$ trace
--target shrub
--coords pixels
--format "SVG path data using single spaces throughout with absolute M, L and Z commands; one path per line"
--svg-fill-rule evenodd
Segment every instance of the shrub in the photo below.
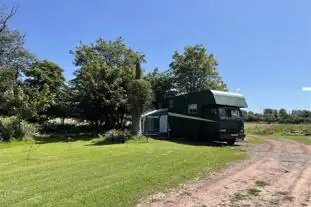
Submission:
M 35 125 L 27 123 L 28 122 L 22 121 L 19 125 L 19 122 L 17 118 L 15 117 L 4 117 L 6 118 L 1 117 L 0 120 L 0 139 L 4 141 L 8 141 L 12 139 L 20 139 L 24 138 L 25 135 L 32 135 L 36 133 L 37 132 L 37 128 Z
M 67 134 L 86 133 L 97 133 L 97 130 L 95 126 L 88 124 L 80 123 L 82 124 L 74 124 L 76 123 L 70 124 L 66 124 L 52 123 L 46 122 L 40 126 L 40 133 L 45 134 Z
M 136 136 L 131 136 L 129 140 L 128 139 L 128 143 L 147 143 L 148 141 L 148 137 L 147 137 L 143 135 L 134 135 Z
M 105 140 L 110 143 L 123 143 L 127 142 L 130 138 L 131 137 L 129 133 L 125 131 L 123 131 L 112 129 L 114 130 L 110 130 L 105 133 Z
M 92 145 L 101 145 L 112 144 L 131 143 L 147 143 L 149 138 L 142 135 L 138 135 L 132 136 L 129 132 L 125 131 L 115 130 L 116 129 L 108 131 L 105 135 L 99 135 L 98 134 L 99 138 L 92 140 Z

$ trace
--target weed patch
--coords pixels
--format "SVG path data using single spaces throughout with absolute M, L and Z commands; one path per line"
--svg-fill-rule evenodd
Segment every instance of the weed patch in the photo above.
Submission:
M 260 180 L 256 181 L 255 183 L 258 187 L 262 187 L 262 188 L 270 184 L 264 181 L 258 181 Z
M 259 194 L 261 191 L 261 190 L 253 188 L 247 190 L 248 195 L 255 196 L 259 196 Z

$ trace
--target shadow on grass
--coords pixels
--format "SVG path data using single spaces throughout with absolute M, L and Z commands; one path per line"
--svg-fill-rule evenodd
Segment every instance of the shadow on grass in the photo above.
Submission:
M 126 142 L 112 142 L 108 140 L 104 139 L 100 139 L 98 135 L 97 134 L 87 133 L 80 133 L 78 134 L 52 134 L 39 136 L 35 136 L 34 138 L 37 144 L 44 144 L 51 143 L 66 142 L 85 141 L 89 141 L 95 139 L 95 140 L 85 146 L 99 146 L 106 145 L 123 144 Z M 153 139 L 167 141 L 179 144 L 197 146 L 203 146 L 220 147 L 224 147 L 229 146 L 224 142 L 210 141 L 192 140 L 180 138 L 168 139 L 153 137 Z M 237 147 L 242 146 L 238 143 L 234 145 L 230 147 Z M 148 143 L 148 141 L 146 142 L 141 142 L 144 143 Z
M 81 133 L 79 134 L 54 134 L 38 136 L 34 136 L 36 143 L 41 144 L 52 143 L 63 142 L 67 142 L 84 141 L 89 141 L 95 138 L 99 138 L 97 134 L 85 133 Z
M 105 139 L 99 138 L 100 139 L 96 139 L 91 142 L 92 143 L 85 145 L 88 146 L 100 146 L 107 145 L 124 144 L 144 144 L 149 143 L 149 139 L 142 140 L 132 139 L 125 141 L 121 142 L 123 141 L 113 141 Z
M 109 140 L 105 139 L 98 139 L 93 141 L 89 144 L 85 145 L 86 146 L 96 146 L 111 145 L 120 144 L 124 144 L 127 142 L 113 142 Z
M 189 145 L 196 146 L 203 146 L 220 147 L 224 147 L 228 146 L 233 147 L 237 147 L 242 146 L 238 143 L 235 143 L 235 144 L 231 146 L 224 142 L 215 141 L 197 140 L 191 140 L 182 138 L 164 139 L 154 137 L 154 139 L 167 141 L 172 142 L 179 144 Z

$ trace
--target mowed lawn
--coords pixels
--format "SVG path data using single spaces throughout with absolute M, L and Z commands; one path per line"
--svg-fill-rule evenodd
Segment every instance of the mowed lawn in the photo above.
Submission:
M 0 144 L 0 206 L 119 206 L 134 206 L 142 198 L 156 192 L 205 175 L 210 171 L 222 167 L 230 161 L 243 159 L 245 155 L 245 149 L 238 147 L 227 147 L 197 146 L 150 139 L 148 143 L 138 143 L 96 146 L 91 145 L 91 141 L 60 142 L 44 144 L 29 144 L 22 143 Z

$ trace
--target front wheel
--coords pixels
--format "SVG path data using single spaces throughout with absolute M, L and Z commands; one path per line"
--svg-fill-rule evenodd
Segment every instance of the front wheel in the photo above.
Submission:
M 230 140 L 228 140 L 226 141 L 228 145 L 233 146 L 234 145 L 236 140 L 234 139 Z

